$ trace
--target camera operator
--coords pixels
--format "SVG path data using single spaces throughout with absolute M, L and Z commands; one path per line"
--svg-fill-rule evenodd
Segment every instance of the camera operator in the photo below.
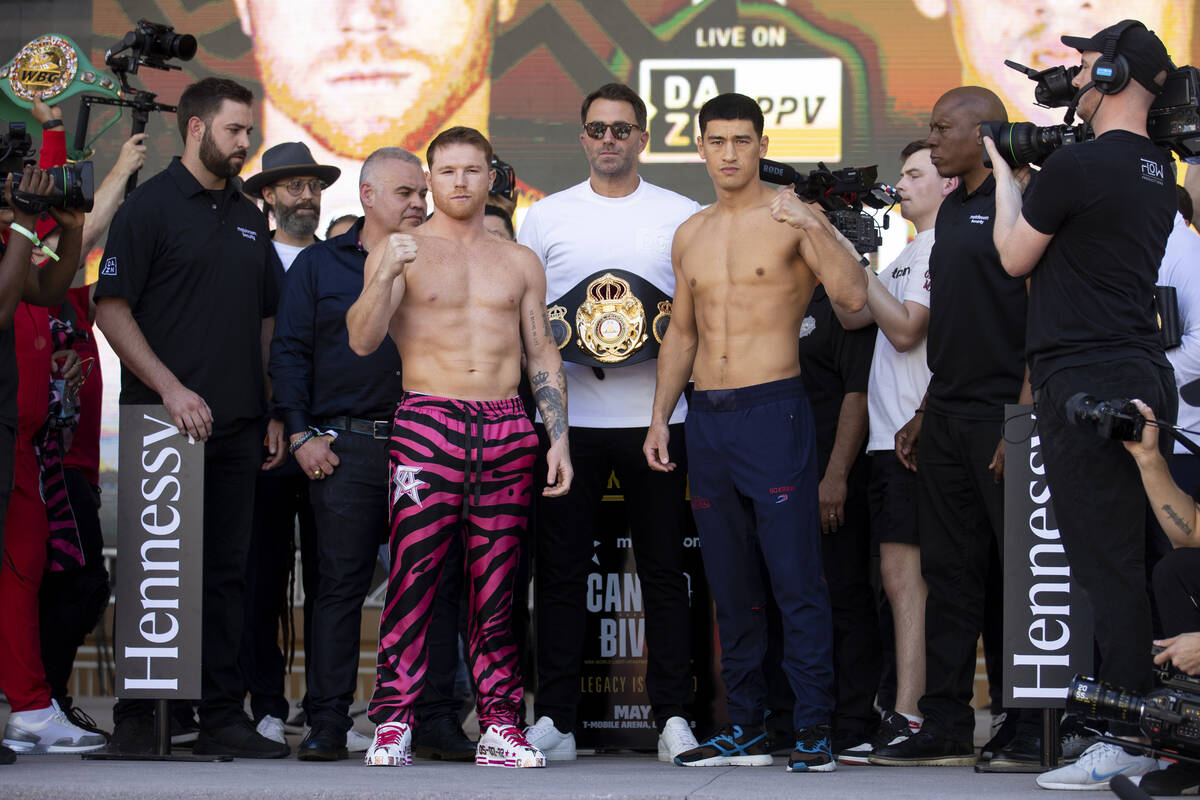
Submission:
M 1071 427 L 1065 407 L 1066 399 L 1083 390 L 1100 398 L 1141 396 L 1173 421 L 1177 405 L 1174 376 L 1164 352 L 1154 312 L 1154 286 L 1177 204 L 1169 161 L 1147 136 L 1147 112 L 1173 65 L 1160 39 L 1138 22 L 1124 21 L 1088 38 L 1063 36 L 1063 43 L 1082 52 L 1081 68 L 1073 81 L 1079 115 L 1094 128 L 1096 139 L 1057 150 L 1049 156 L 1023 204 L 1020 184 L 988 136 L 985 140 L 997 178 L 997 216 L 993 237 L 1007 273 L 1018 277 L 1032 272 L 1026 345 L 1049 486 L 1054 498 L 1062 539 L 1073 574 L 1090 597 L 1100 658 L 1099 679 L 1142 694 L 1151 688 L 1152 675 L 1145 658 L 1152 638 L 1150 600 L 1144 584 L 1146 541 L 1145 499 L 1137 488 L 1133 466 L 1118 443 L 1098 437 L 1093 429 Z M 1074 764 L 1039 775 L 1038 786 L 1053 789 L 1105 788 L 1113 775 L 1137 776 L 1158 768 L 1155 759 L 1131 754 L 1119 746 L 1098 741 Z M 1109 729 L 1117 736 L 1137 737 L 1137 727 L 1115 723 Z

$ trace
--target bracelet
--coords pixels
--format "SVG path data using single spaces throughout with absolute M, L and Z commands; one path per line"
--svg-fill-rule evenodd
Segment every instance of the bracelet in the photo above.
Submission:
M 296 439 L 289 443 L 289 453 L 293 454 L 301 447 L 310 440 L 317 436 L 310 430 L 306 430 Z
M 52 119 L 42 123 L 42 128 L 44 131 L 53 129 L 59 127 L 63 127 L 64 123 L 61 119 Z
M 36 248 L 40 248 L 43 253 L 56 262 L 59 261 L 59 256 L 47 246 L 43 244 L 39 237 L 33 232 L 18 223 L 14 221 L 9 226 L 10 230 L 14 231 L 29 240 Z

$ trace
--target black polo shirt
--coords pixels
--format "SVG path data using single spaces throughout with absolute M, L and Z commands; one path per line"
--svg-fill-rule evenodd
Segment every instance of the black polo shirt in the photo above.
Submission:
M 928 391 L 927 408 L 943 415 L 976 420 L 1002 419 L 1005 403 L 1017 403 L 1024 375 L 1024 346 L 1027 306 L 1027 294 L 1023 278 L 1013 278 L 1004 271 L 993 241 L 995 206 L 995 179 L 990 176 L 970 195 L 963 183 L 943 201 L 937 216 L 934 242 L 929 261 L 931 285 L 927 361 L 933 373 Z
M 1114 130 L 1095 139 L 1059 149 L 1050 155 L 1025 201 L 1022 215 L 1035 230 L 1053 236 L 1031 277 L 1027 344 L 1033 387 L 1040 387 L 1052 373 L 1062 368 L 1127 359 L 1148 358 L 1163 368 L 1169 368 L 1159 332 L 1154 297 L 1157 277 L 1178 204 L 1170 161 L 1149 139 L 1125 130 Z
M 838 321 L 824 287 L 817 285 L 800 329 L 799 356 L 805 390 L 813 410 L 819 471 L 823 475 L 834 445 L 839 417 L 844 396 L 855 391 L 866 394 L 877 329 L 873 324 L 861 329 L 846 331 Z
M 346 416 L 372 420 L 391 420 L 403 392 L 400 355 L 389 335 L 370 356 L 360 357 L 349 348 L 346 313 L 362 292 L 366 252 L 359 243 L 363 221 L 361 217 L 351 229 L 329 240 L 308 246 L 296 257 L 285 278 L 271 349 L 270 370 L 273 393 L 274 415 L 282 418 L 289 436 L 332 417 Z
M 240 192 L 240 180 L 229 180 L 221 191 L 205 190 L 176 156 L 166 168 L 137 188 L 118 209 L 109 232 L 95 294 L 96 299 L 120 296 L 128 301 L 134 318 L 152 351 L 186 387 L 202 396 L 212 410 L 216 435 L 247 421 L 259 419 L 265 411 L 261 338 L 262 318 L 274 316 L 277 300 L 276 261 L 265 215 Z M 162 398 L 122 365 L 121 404 L 160 404 Z

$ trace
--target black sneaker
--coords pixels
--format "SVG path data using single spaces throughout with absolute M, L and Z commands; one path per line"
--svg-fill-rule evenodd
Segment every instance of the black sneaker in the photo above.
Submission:
M 153 714 L 136 714 L 115 722 L 113 732 L 106 747 L 107 752 L 127 754 L 149 754 L 155 752 L 154 719 Z
M 1150 772 L 1142 775 L 1138 784 L 1143 791 L 1150 795 L 1157 796 L 1175 796 L 1200 794 L 1200 767 L 1184 763 L 1174 763 L 1162 770 Z
M 111 734 L 99 728 L 94 719 L 80 708 L 73 705 L 73 697 L 67 696 L 58 700 L 60 709 L 70 722 L 77 727 L 87 731 L 104 737 L 106 743 L 111 740 Z
M 347 759 L 348 753 L 346 732 L 333 725 L 318 723 L 309 730 L 298 748 L 298 759 L 305 761 L 333 761 Z
M 684 752 L 674 759 L 675 765 L 693 767 L 730 766 L 768 766 L 772 763 L 771 746 L 763 726 L 744 727 L 739 725 L 727 725 L 695 748 Z
M 16 760 L 16 753 L 11 749 L 0 744 L 0 765 L 14 764 Z
M 269 759 L 286 757 L 291 752 L 289 747 L 261 736 L 248 719 L 243 718 L 231 724 L 218 728 L 202 728 L 192 752 L 198 755 L 227 755 L 232 757 Z
M 993 753 L 991 759 L 987 762 L 989 771 L 1002 772 L 1039 772 L 1044 771 L 1042 767 L 1042 738 L 1039 730 L 1033 729 L 1029 726 L 1025 726 L 1026 729 L 1017 731 L 1006 745 Z
M 830 742 L 831 731 L 829 725 L 817 725 L 804 728 L 797 732 L 795 748 L 788 760 L 787 772 L 831 772 L 836 770 L 837 765 L 833 757 Z
M 980 762 L 988 762 L 999 751 L 1009 744 L 1018 732 L 1018 721 L 1016 713 L 1006 713 L 1000 726 L 989 740 L 982 747 L 979 758 Z
M 923 730 L 899 742 L 883 747 L 873 752 L 869 758 L 869 763 L 874 765 L 895 766 L 972 766 L 978 761 L 975 749 L 970 741 L 958 742 L 936 736 L 930 732 Z
M 438 716 L 420 723 L 415 729 L 413 735 L 413 753 L 418 757 L 434 760 L 463 762 L 476 761 L 476 744 L 469 739 L 463 731 L 455 715 L 451 713 Z
M 200 729 L 191 703 L 174 701 L 170 703 L 170 729 L 172 745 L 192 745 L 197 741 Z
M 894 710 L 885 713 L 876 732 L 871 736 L 835 751 L 836 758 L 839 763 L 866 765 L 870 763 L 869 758 L 872 752 L 882 747 L 897 743 L 910 735 L 911 731 L 907 718 Z
M 1100 731 L 1088 725 L 1080 718 L 1072 714 L 1065 714 L 1062 719 L 1060 726 L 1060 736 L 1061 758 L 1064 763 L 1072 763 L 1078 759 L 1087 748 L 1099 741 Z

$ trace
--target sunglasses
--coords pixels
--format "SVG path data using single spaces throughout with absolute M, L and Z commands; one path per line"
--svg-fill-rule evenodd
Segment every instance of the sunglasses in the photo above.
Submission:
M 641 126 L 625 122 L 616 122 L 611 124 L 599 121 L 584 123 L 583 128 L 586 134 L 592 139 L 599 140 L 604 138 L 606 130 L 611 129 L 614 138 L 618 140 L 623 140 L 628 139 L 634 129 Z
M 286 189 L 291 196 L 296 198 L 301 197 L 306 186 L 313 195 L 318 195 L 327 187 L 326 183 L 317 179 L 301 180 L 303 179 L 295 178 L 288 181 L 276 184 Z

